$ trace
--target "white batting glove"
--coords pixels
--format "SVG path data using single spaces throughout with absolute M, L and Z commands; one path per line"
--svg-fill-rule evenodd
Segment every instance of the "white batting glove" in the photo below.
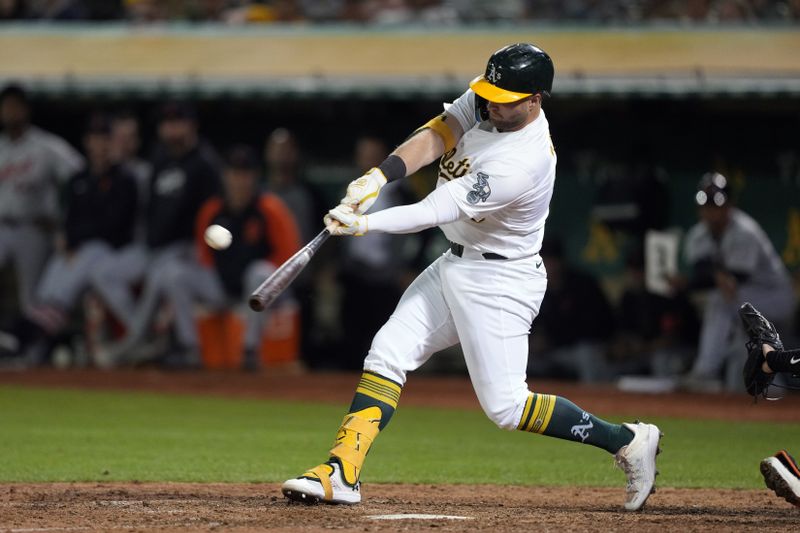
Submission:
M 387 183 L 387 179 L 379 168 L 373 168 L 360 177 L 354 180 L 348 185 L 345 197 L 341 199 L 340 203 L 349 206 L 354 206 L 354 212 L 357 214 L 363 214 L 373 205 L 379 194 L 380 189 Z
M 324 219 L 326 227 L 332 235 L 340 236 L 347 235 L 359 236 L 363 235 L 368 231 L 367 224 L 367 216 L 355 213 L 352 207 L 348 205 L 341 204 L 335 208 L 330 210 Z

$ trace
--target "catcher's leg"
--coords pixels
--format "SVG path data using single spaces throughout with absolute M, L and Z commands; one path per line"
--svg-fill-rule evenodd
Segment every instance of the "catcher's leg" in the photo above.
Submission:
M 383 326 L 374 339 L 350 408 L 337 433 L 335 444 L 327 461 L 284 483 L 282 489 L 285 496 L 296 501 L 352 504 L 360 502 L 360 474 L 366 455 L 378 433 L 385 428 L 396 409 L 407 372 L 415 369 L 425 362 L 432 353 L 453 345 L 457 340 L 449 311 L 441 295 L 437 261 L 420 275 L 404 294 L 389 321 Z
M 800 507 L 800 467 L 791 455 L 785 450 L 781 450 L 773 456 L 766 458 L 761 462 L 760 469 L 765 480 L 765 484 L 779 496 L 784 498 L 788 502 Z

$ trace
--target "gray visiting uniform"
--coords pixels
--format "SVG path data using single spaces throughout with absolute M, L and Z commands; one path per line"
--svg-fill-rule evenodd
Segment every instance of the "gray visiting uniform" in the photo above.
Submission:
M 206 267 L 195 261 L 186 261 L 166 266 L 159 280 L 159 289 L 166 297 L 171 304 L 175 315 L 175 332 L 178 343 L 182 348 L 197 349 L 199 344 L 196 320 L 195 304 L 200 303 L 217 310 L 222 309 L 231 304 L 231 298 L 226 292 L 216 269 Z M 260 283 L 275 271 L 276 266 L 265 260 L 251 262 L 243 274 L 243 294 L 234 301 L 243 301 L 258 287 Z M 257 350 L 260 345 L 262 334 L 266 320 L 269 316 L 269 312 L 257 313 L 247 311 L 244 344 L 244 350 Z M 290 291 L 285 291 L 275 303 L 283 302 L 291 298 Z
M 30 126 L 19 139 L 13 140 L 5 134 L 0 135 L 0 265 L 13 260 L 18 280 L 20 305 L 24 309 L 30 305 L 34 290 L 52 247 L 52 233 L 48 227 L 53 227 L 59 220 L 58 190 L 60 185 L 84 167 L 84 158 L 64 140 L 35 126 Z
M 733 301 L 726 300 L 717 287 L 711 290 L 705 305 L 697 357 L 691 374 L 698 377 L 716 377 L 724 365 L 727 358 L 735 354 L 742 364 L 741 349 L 744 339 L 737 311 L 742 302 L 749 301 L 773 321 L 779 324 L 789 322 L 795 303 L 790 275 L 765 232 L 752 217 L 738 209 L 732 207 L 730 223 L 719 242 L 714 240 L 706 225 L 701 222 L 692 227 L 686 237 L 685 258 L 690 265 L 703 260 L 713 260 L 722 264 L 726 270 L 747 275 L 747 279 L 739 284 L 736 296 Z M 741 384 L 740 365 L 731 365 L 725 382 L 730 386 L 737 389 Z

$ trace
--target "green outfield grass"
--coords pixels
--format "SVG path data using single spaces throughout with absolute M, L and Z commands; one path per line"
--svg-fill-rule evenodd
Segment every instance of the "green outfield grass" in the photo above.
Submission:
M 0 482 L 119 481 L 276 482 L 295 475 L 324 459 L 346 406 L 135 393 L 96 392 L 0 387 Z M 402 407 L 371 451 L 362 479 L 366 482 L 471 483 L 616 486 L 624 482 L 623 474 L 612 467 L 612 457 L 602 450 L 536 435 L 500 431 L 478 411 Z M 757 467 L 760 459 L 781 447 L 800 446 L 800 424 L 742 423 L 661 418 L 653 419 L 666 433 L 659 462 L 661 486 L 752 488 L 763 487 Z

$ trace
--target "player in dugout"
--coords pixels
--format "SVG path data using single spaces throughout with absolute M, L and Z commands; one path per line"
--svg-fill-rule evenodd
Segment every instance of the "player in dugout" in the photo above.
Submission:
M 32 302 L 37 284 L 51 252 L 55 233 L 62 215 L 59 208 L 59 190 L 72 176 L 84 168 L 85 162 L 82 156 L 65 140 L 36 126 L 31 122 L 32 108 L 27 91 L 21 86 L 11 82 L 0 90 L 0 204 L 0 267 L 11 261 L 17 280 L 17 308 L 14 319 L 23 314 Z
M 47 361 L 50 352 L 59 337 L 68 326 L 70 317 L 90 283 L 91 272 L 97 263 L 131 242 L 137 205 L 137 192 L 135 178 L 120 165 L 114 164 L 111 152 L 111 126 L 107 116 L 94 113 L 88 122 L 83 141 L 88 164 L 86 168 L 71 177 L 62 193 L 65 212 L 63 227 L 59 232 L 57 249 L 48 262 L 30 305 L 14 329 L 27 365 L 36 366 Z
M 223 172 L 224 195 L 211 197 L 201 207 L 196 220 L 196 261 L 186 261 L 168 266 L 162 277 L 161 290 L 175 312 L 175 329 L 178 347 L 170 353 L 166 362 L 170 366 L 184 368 L 200 363 L 199 342 L 194 316 L 195 303 L 201 303 L 217 310 L 245 298 L 281 264 L 294 254 L 300 247 L 299 231 L 292 214 L 275 194 L 259 192 L 259 162 L 254 150 L 242 145 L 231 148 L 226 157 Z M 258 352 L 264 323 L 268 315 L 264 313 L 247 313 L 242 364 L 244 370 L 258 370 L 260 363 Z M 230 245 L 218 250 L 210 248 L 204 240 L 205 230 L 212 225 L 219 225 L 229 230 L 233 236 Z M 288 293 L 281 298 L 291 298 Z
M 367 454 L 375 438 L 387 426 L 397 406 L 408 373 L 420 367 L 434 353 L 460 342 L 475 392 L 486 415 L 501 428 L 542 434 L 594 446 L 613 454 L 628 480 L 624 508 L 633 511 L 641 508 L 654 489 L 661 431 L 652 423 L 615 424 L 596 417 L 563 397 L 529 391 L 526 381 L 529 330 L 538 312 L 548 283 L 545 268 L 539 254 L 555 180 L 556 156 L 542 102 L 552 89 L 554 69 L 550 56 L 534 45 L 519 42 L 500 49 L 490 57 L 484 74 L 474 79 L 467 90 L 440 115 L 419 128 L 382 163 L 348 185 L 346 196 L 325 218 L 326 227 L 335 235 L 362 235 L 368 232 L 411 233 L 439 225 L 451 243 L 449 250 L 430 265 L 406 290 L 389 320 L 376 334 L 364 363 L 364 371 L 327 461 L 282 484 L 283 495 L 295 501 L 355 504 L 361 501 L 359 477 Z M 405 177 L 440 157 L 437 188 L 420 202 L 366 214 L 385 183 Z
M 768 320 L 750 303 L 746 302 L 738 310 L 746 334 L 749 339 L 746 344 L 747 356 L 743 371 L 744 384 L 747 392 L 755 398 L 762 396 L 768 399 L 770 387 L 777 373 L 784 373 L 800 378 L 800 349 L 786 350 L 773 323 Z M 779 496 L 800 508 L 800 467 L 794 458 L 785 450 L 780 450 L 776 454 L 761 461 L 760 469 L 767 486 Z

